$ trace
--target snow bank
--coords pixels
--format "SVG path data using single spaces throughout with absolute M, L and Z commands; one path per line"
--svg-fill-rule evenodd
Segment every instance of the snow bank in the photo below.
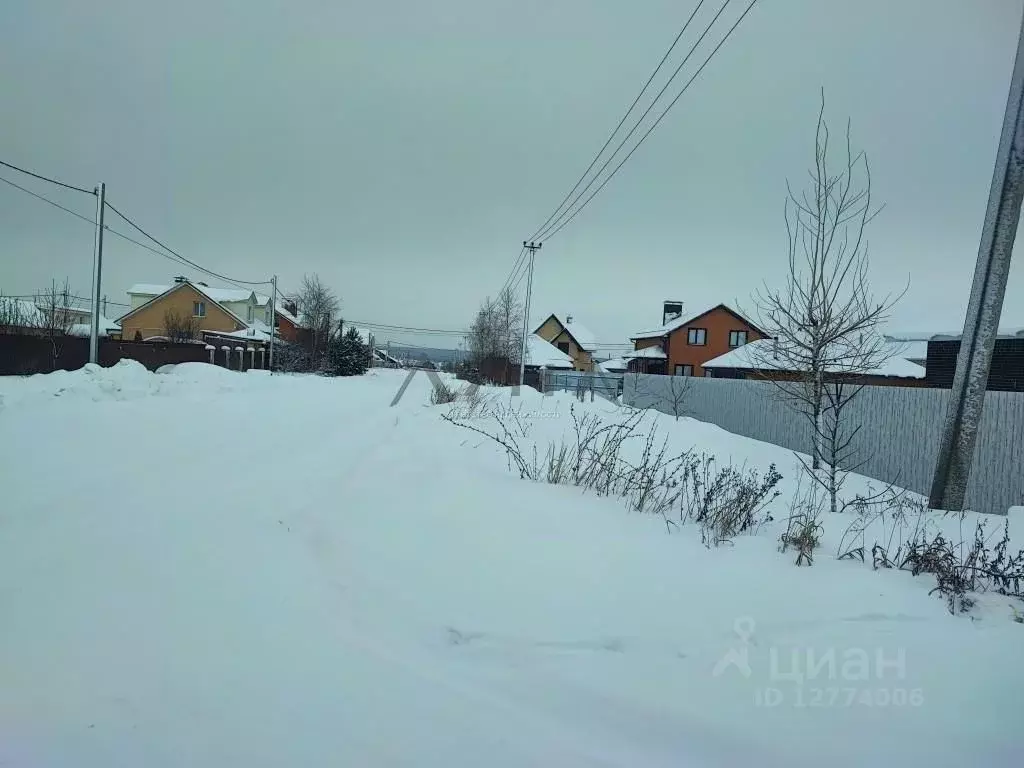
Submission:
M 924 579 L 821 555 L 813 568 L 798 568 L 776 551 L 774 530 L 710 551 L 690 531 L 668 536 L 660 520 L 627 514 L 620 502 L 513 477 L 501 450 L 481 435 L 445 423 L 429 403 L 429 377 L 385 370 L 349 380 L 301 376 L 242 376 L 178 368 L 165 376 L 118 370 L 56 376 L 88 394 L 90 377 L 114 376 L 122 387 L 144 379 L 153 397 L 124 398 L 52 395 L 0 412 L 0 530 L 0 761 L 18 765 L 171 765 L 729 766 L 1016 765 L 1024 756 L 1017 710 L 1024 672 L 1017 660 L 1024 628 L 992 604 L 974 620 L 950 616 Z M 786 475 L 791 454 L 696 422 L 654 415 L 674 446 L 698 446 L 756 467 L 775 460 Z M 522 409 L 538 446 L 571 433 L 570 408 L 616 417 L 613 404 L 522 392 Z

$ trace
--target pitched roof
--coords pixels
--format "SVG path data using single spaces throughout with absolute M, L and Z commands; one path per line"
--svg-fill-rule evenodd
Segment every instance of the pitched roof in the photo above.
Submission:
M 799 363 L 793 361 L 784 349 L 779 349 L 776 357 L 775 350 L 775 339 L 760 339 L 748 343 L 702 364 L 702 368 L 722 368 L 756 370 L 770 370 L 791 372 L 801 370 Z M 898 355 L 890 358 L 877 367 L 869 370 L 854 370 L 841 365 L 832 366 L 827 370 L 831 373 L 854 373 L 866 375 L 921 379 L 925 377 L 925 368 Z
M 218 305 L 219 308 L 243 327 L 248 327 L 249 324 L 208 293 L 212 289 L 189 282 L 182 282 L 166 288 L 162 293 L 156 295 L 138 307 L 132 309 L 117 319 L 117 323 L 121 323 L 127 318 L 147 307 L 165 296 L 186 286 Z M 146 292 L 129 290 L 128 294 L 150 295 Z M 149 285 L 145 288 L 154 288 L 158 286 Z M 134 289 L 141 286 L 133 286 Z
M 195 282 L 187 281 L 194 287 L 200 290 L 213 300 L 219 303 L 228 302 L 244 302 L 254 298 L 258 304 L 263 305 L 270 301 L 269 297 L 259 294 L 247 289 L 233 289 L 205 286 Z M 156 296 L 167 292 L 173 286 L 153 284 L 136 284 L 127 290 L 128 295 Z
M 566 319 L 573 316 L 552 313 L 544 322 L 546 323 L 548 319 L 554 318 L 573 339 L 581 350 L 586 351 L 592 351 L 597 348 L 596 338 L 589 330 L 574 319 L 570 322 L 566 322 Z
M 278 300 L 276 308 L 276 313 L 289 321 L 294 325 L 298 327 L 302 327 L 301 323 L 297 315 L 288 310 L 283 300 Z
M 724 304 L 720 303 L 697 314 L 689 317 L 681 316 L 659 327 L 640 331 L 630 336 L 632 340 L 648 338 L 660 338 L 666 336 L 682 327 L 692 323 L 713 311 L 720 309 L 726 311 L 751 328 L 766 336 L 769 335 L 754 323 L 732 308 Z
M 572 359 L 552 344 L 536 334 L 532 334 L 528 337 L 525 364 L 531 366 L 554 368 L 574 368 Z

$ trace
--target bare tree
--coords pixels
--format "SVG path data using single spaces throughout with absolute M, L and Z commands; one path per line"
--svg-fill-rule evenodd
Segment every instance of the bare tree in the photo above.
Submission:
M 64 280 L 63 285 L 59 285 L 53 280 L 49 288 L 36 292 L 34 303 L 38 311 L 36 318 L 36 326 L 39 334 L 49 340 L 51 348 L 51 370 L 56 369 L 62 346 L 62 340 L 70 331 L 73 321 L 69 311 L 71 291 L 68 281 Z
M 528 319 L 524 317 L 524 307 L 509 285 L 500 293 L 495 303 L 497 327 L 497 332 L 506 356 L 510 363 L 519 364 L 522 350 L 522 330 L 525 323 Z
M 331 335 L 337 324 L 336 317 L 340 309 L 340 302 L 334 291 L 323 283 L 317 274 L 304 276 L 295 301 L 302 321 L 310 331 L 310 354 L 315 368 L 325 360 Z
M 513 369 L 520 362 L 523 325 L 525 321 L 522 304 L 509 286 L 503 290 L 496 299 L 485 298 L 471 326 L 467 342 L 473 364 L 482 370 L 486 369 L 489 378 L 499 378 L 508 381 L 512 376 Z
M 32 304 L 30 309 L 21 299 L 0 295 L 0 333 L 8 334 L 17 333 L 26 328 L 38 327 L 38 309 Z
M 199 330 L 196 318 L 182 314 L 177 310 L 172 308 L 165 311 L 164 316 L 164 334 L 168 341 L 182 343 L 191 341 L 197 338 Z
M 840 417 L 846 404 L 862 389 L 859 384 L 826 390 L 826 382 L 857 381 L 857 376 L 880 368 L 891 355 L 879 328 L 900 295 L 876 299 L 869 286 L 867 227 L 880 209 L 872 206 L 870 166 L 865 152 L 853 152 L 848 121 L 845 140 L 845 156 L 838 166 L 829 162 L 830 136 L 824 117 L 823 93 L 816 129 L 814 166 L 810 169 L 811 187 L 798 195 L 788 183 L 785 216 L 789 241 L 787 277 L 783 288 L 775 290 L 765 287 L 753 297 L 764 329 L 775 341 L 752 348 L 753 363 L 777 386 L 778 394 L 810 421 L 813 437 L 811 468 L 818 471 L 823 459 L 833 465 L 841 458 L 837 453 L 826 454 L 830 435 L 842 434 Z M 795 381 L 779 381 L 772 371 L 795 371 Z M 832 441 L 845 454 L 851 445 L 845 437 Z M 830 425 L 822 422 L 827 409 Z

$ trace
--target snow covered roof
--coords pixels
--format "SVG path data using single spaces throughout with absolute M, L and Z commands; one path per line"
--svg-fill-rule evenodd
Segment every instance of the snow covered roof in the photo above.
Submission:
M 628 361 L 624 358 L 615 358 L 603 362 L 597 363 L 597 367 L 603 372 L 619 372 L 627 370 Z
M 550 368 L 563 368 L 570 369 L 574 367 L 572 359 L 556 347 L 541 337 L 532 333 L 528 338 L 525 365 Z
M 269 297 L 257 294 L 250 290 L 242 289 L 233 289 L 213 287 L 190 281 L 191 285 L 213 300 L 219 303 L 228 302 L 246 302 L 255 297 L 256 302 L 261 305 L 265 304 L 269 301 Z M 154 297 L 163 294 L 175 286 L 169 285 L 147 284 L 135 284 L 126 292 L 130 295 L 137 295 Z
M 585 351 L 591 351 L 595 349 L 597 345 L 595 336 L 584 326 L 577 321 L 573 315 L 561 315 L 553 312 L 549 317 L 553 317 L 575 340 L 578 346 Z
M 227 337 L 253 341 L 266 342 L 270 340 L 271 334 L 266 330 L 251 327 L 233 332 L 206 332 L 207 335 L 219 337 Z
M 622 357 L 627 360 L 640 358 L 651 359 L 665 359 L 668 357 L 660 345 L 654 345 L 627 353 Z
M 780 349 L 775 357 L 775 342 L 772 338 L 753 341 L 703 363 L 703 368 L 759 369 L 764 370 L 789 371 L 799 370 L 798 365 L 791 360 L 784 349 Z M 920 379 L 925 377 L 925 368 L 902 357 L 894 356 L 875 369 L 854 371 L 840 365 L 828 369 L 833 373 L 855 373 L 867 375 Z
M 112 332 L 116 332 L 120 331 L 120 326 L 115 322 L 110 320 L 102 315 L 99 316 L 99 335 L 106 336 Z M 73 324 L 69 330 L 69 335 L 86 337 L 91 335 L 91 322 Z M 88 319 L 91 320 L 91 314 Z
M 692 316 L 683 315 L 658 327 L 640 331 L 632 335 L 630 339 L 661 338 L 680 328 L 693 322 L 716 309 L 722 309 L 732 314 L 749 326 L 756 330 L 760 330 L 757 325 L 732 308 L 724 304 L 718 304 Z
M 285 301 L 278 300 L 276 307 L 276 312 L 288 320 L 293 324 L 297 326 L 302 326 L 297 315 L 292 313 L 288 308 Z

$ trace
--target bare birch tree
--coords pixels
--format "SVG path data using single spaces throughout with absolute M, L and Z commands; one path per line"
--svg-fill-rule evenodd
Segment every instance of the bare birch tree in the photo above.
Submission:
M 340 302 L 334 291 L 322 283 L 317 274 L 304 276 L 296 298 L 297 307 L 302 321 L 310 331 L 310 354 L 314 368 L 319 367 L 326 357 L 331 334 L 336 325 L 335 319 L 340 309 Z
M 876 298 L 870 287 L 867 227 L 880 209 L 873 204 L 870 167 L 865 152 L 853 152 L 848 121 L 841 160 L 834 164 L 830 157 L 830 133 L 824 117 L 823 93 L 815 137 L 815 152 L 809 188 L 797 194 L 787 181 L 787 196 L 784 210 L 789 243 L 787 280 L 781 289 L 762 288 L 753 299 L 764 329 L 775 342 L 760 344 L 750 352 L 755 366 L 771 380 L 784 400 L 809 420 L 813 437 L 811 469 L 817 471 L 824 459 L 832 466 L 850 451 L 850 441 L 844 437 L 840 417 L 846 404 L 862 389 L 857 376 L 879 369 L 892 355 L 879 328 L 901 295 Z M 795 372 L 796 381 L 779 381 L 772 371 Z M 829 390 L 825 385 L 841 381 L 847 384 Z M 839 453 L 830 449 L 841 445 Z

